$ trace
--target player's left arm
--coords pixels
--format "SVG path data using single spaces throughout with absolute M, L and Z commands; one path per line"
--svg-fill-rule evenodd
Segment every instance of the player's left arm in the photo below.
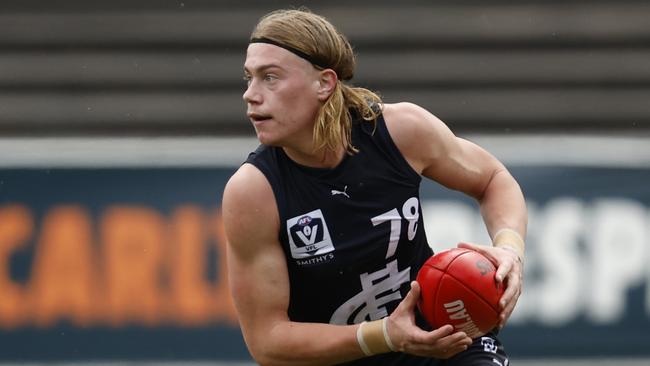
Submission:
M 484 149 L 469 141 L 455 136 L 445 124 L 426 110 L 416 105 L 408 103 L 385 105 L 384 115 L 391 136 L 406 159 L 417 172 L 449 188 L 463 192 L 475 198 L 479 203 L 481 212 L 489 234 L 493 241 L 493 247 L 468 244 L 459 245 L 476 250 L 486 255 L 498 265 L 497 281 L 505 281 L 506 289 L 500 303 L 502 309 L 499 326 L 502 327 L 512 313 L 522 289 L 524 245 L 527 223 L 527 210 L 522 192 L 517 182 L 502 163 Z

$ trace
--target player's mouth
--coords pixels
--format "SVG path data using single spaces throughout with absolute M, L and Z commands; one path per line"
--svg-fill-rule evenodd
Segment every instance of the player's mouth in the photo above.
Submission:
M 254 123 L 262 123 L 271 119 L 272 117 L 273 116 L 263 114 L 255 113 L 248 113 L 248 116 L 250 120 Z

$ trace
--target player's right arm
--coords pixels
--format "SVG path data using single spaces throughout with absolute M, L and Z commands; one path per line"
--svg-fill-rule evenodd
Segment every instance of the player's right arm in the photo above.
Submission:
M 318 323 L 303 323 L 290 321 L 287 312 L 289 304 L 289 280 L 286 261 L 278 237 L 280 222 L 274 195 L 268 181 L 258 169 L 249 164 L 244 164 L 233 176 L 225 187 L 222 205 L 223 216 L 228 242 L 228 265 L 229 281 L 244 338 L 252 356 L 260 365 L 326 365 L 344 362 L 364 357 L 356 336 L 358 325 L 343 326 Z M 389 333 L 393 342 L 401 351 L 441 358 L 449 357 L 464 348 L 467 337 L 460 333 L 453 333 L 450 325 L 430 332 L 421 331 L 413 322 L 413 313 L 418 294 L 417 289 L 412 290 L 391 317 Z
M 287 313 L 289 303 L 289 281 L 286 262 L 278 239 L 279 219 L 273 192 L 267 180 L 259 170 L 250 164 L 244 164 L 233 176 L 225 187 L 222 204 L 223 216 L 228 242 L 228 269 L 230 286 L 244 337 L 251 354 L 260 365 L 332 364 L 362 357 L 363 353 L 356 342 L 356 326 L 339 327 L 323 324 L 290 322 Z

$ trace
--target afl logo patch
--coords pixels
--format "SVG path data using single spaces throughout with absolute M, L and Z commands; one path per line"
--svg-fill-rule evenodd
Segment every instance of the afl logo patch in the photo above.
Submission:
M 289 240 L 292 257 L 295 259 L 304 259 L 322 255 L 334 251 L 334 247 L 324 218 L 321 210 L 319 209 L 310 212 L 287 220 L 287 232 Z

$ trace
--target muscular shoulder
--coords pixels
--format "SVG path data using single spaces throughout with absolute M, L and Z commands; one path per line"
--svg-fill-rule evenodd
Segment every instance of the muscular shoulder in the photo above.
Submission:
M 402 154 L 415 170 L 420 173 L 434 160 L 443 155 L 445 151 L 454 141 L 455 137 L 443 122 L 427 110 L 413 103 L 385 104 L 383 111 L 384 118 L 391 137 Z
M 279 220 L 273 192 L 268 180 L 257 168 L 250 164 L 243 164 L 229 180 L 224 190 L 222 205 L 222 210 L 227 237 L 231 245 L 240 247 L 269 240 L 277 236 L 277 231 L 279 227 Z

